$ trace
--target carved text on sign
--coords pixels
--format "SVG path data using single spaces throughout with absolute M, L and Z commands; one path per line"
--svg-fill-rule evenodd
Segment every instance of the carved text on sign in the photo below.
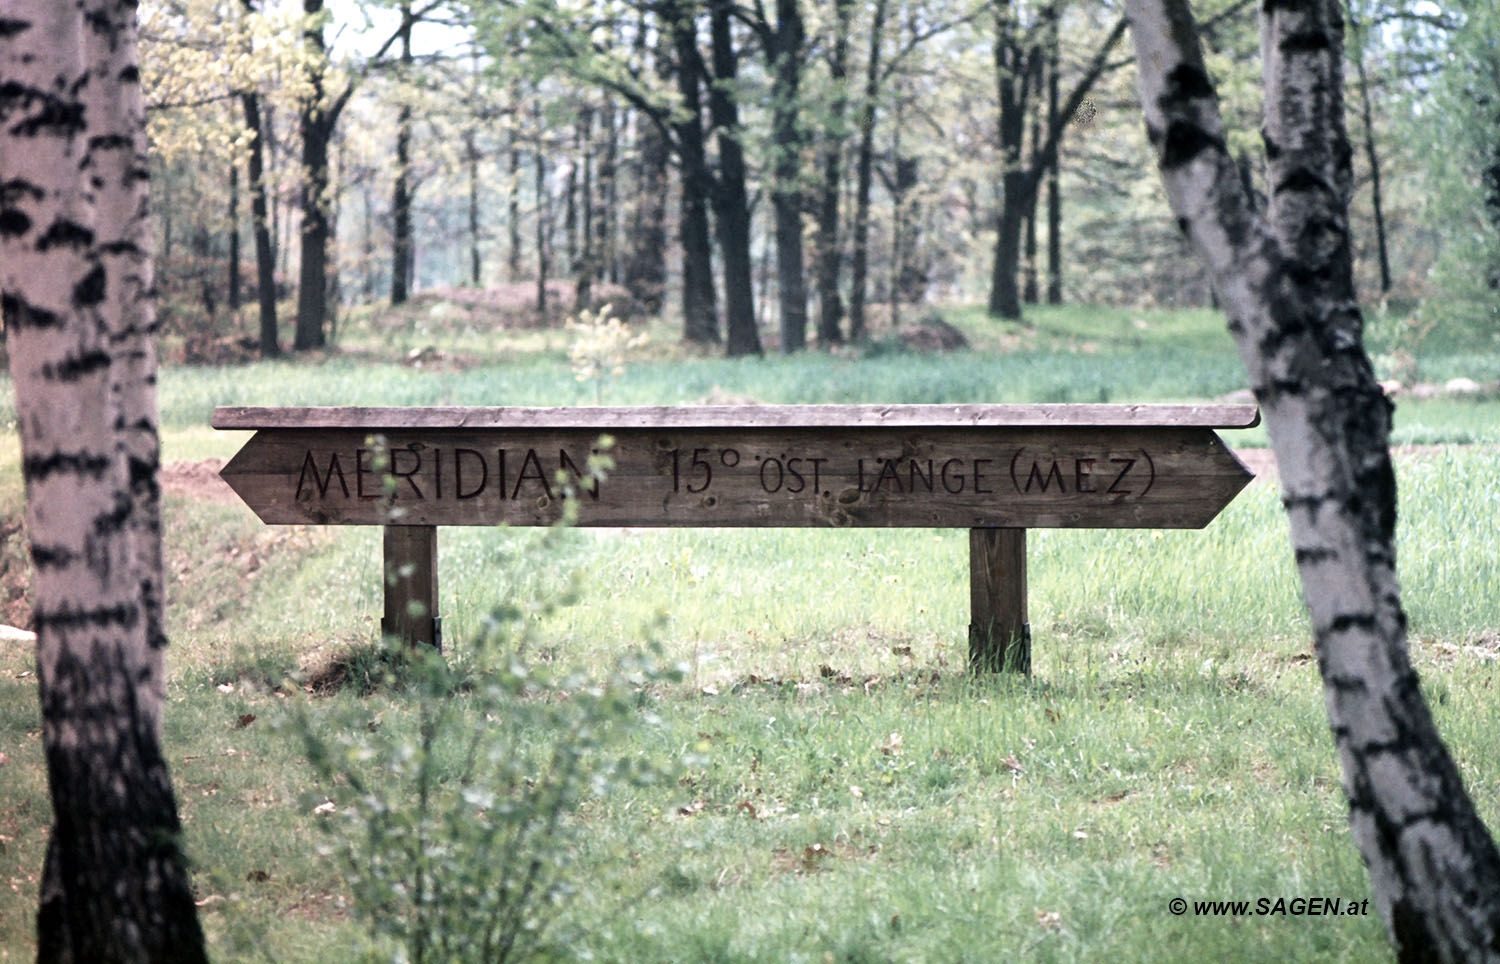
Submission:
M 581 526 L 1197 527 L 1205 524 L 1251 477 L 1211 430 L 1196 426 L 776 426 L 712 427 L 628 425 L 629 410 L 619 410 L 616 422 L 601 429 L 582 427 L 348 426 L 261 429 L 222 473 L 265 521 L 338 524 L 473 525 L 546 525 L 561 517 L 565 493 L 576 493 Z M 588 469 L 597 454 L 614 463 L 596 487 Z
M 538 496 L 555 499 L 558 473 L 576 488 L 583 488 L 597 501 L 599 488 L 579 465 L 587 465 L 587 457 L 576 459 L 565 449 L 539 452 L 533 447 L 518 452 L 499 447 L 492 454 L 462 447 L 446 450 L 418 442 L 384 450 L 390 462 L 382 470 L 375 466 L 378 449 L 367 447 L 321 454 L 307 448 L 296 482 L 295 501 L 335 498 L 369 500 L 385 498 L 426 500 L 452 498 L 463 502 L 493 492 L 506 501 Z M 387 477 L 395 483 L 395 492 L 384 491 L 381 481 Z
M 853 476 L 854 495 L 997 495 L 998 464 L 1009 464 L 1009 483 L 1017 495 L 1099 495 L 1120 499 L 1145 496 L 1155 481 L 1154 461 L 1145 449 L 1133 455 L 1064 458 L 1024 457 L 1025 449 L 1017 449 L 1012 458 L 895 458 L 863 455 L 854 459 L 852 471 L 827 456 L 751 455 L 753 468 L 746 466 L 763 494 L 835 496 L 823 482 Z M 488 494 L 512 501 L 529 497 L 558 498 L 558 478 L 597 502 L 602 488 L 580 465 L 588 465 L 588 457 L 576 457 L 567 450 L 449 448 L 414 442 L 388 449 L 368 447 L 320 452 L 305 448 L 293 498 L 299 502 L 334 499 L 469 500 Z M 726 472 L 742 467 L 739 449 L 698 447 L 687 451 L 675 448 L 668 451 L 671 493 L 696 495 L 707 492 Z M 383 486 L 383 479 L 394 485 L 394 492 Z

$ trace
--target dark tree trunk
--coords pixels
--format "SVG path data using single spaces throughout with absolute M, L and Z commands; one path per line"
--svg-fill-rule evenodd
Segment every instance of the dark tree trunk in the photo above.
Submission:
M 1392 287 L 1392 280 L 1383 207 L 1381 169 L 1375 141 L 1372 106 L 1362 47 L 1356 49 L 1354 58 L 1361 101 L 1361 115 L 1364 137 L 1364 148 L 1370 171 L 1373 214 L 1376 234 L 1381 295 L 1388 294 Z
M 988 309 L 991 316 L 1015 320 L 1021 317 L 1021 292 L 1018 284 L 1024 216 L 1027 206 L 1027 169 L 1023 166 L 1022 151 L 1032 77 L 1027 48 L 1023 43 L 1010 0 L 1006 0 L 997 6 L 994 57 L 998 113 L 998 137 L 1003 171 L 1001 204 L 996 221 L 997 232 Z
M 852 244 L 849 338 L 857 344 L 869 340 L 866 313 L 866 294 L 868 270 L 871 191 L 873 184 L 873 165 L 876 105 L 880 81 L 880 56 L 888 0 L 875 0 L 864 86 L 859 118 L 860 139 L 856 163 L 856 194 Z
M 563 270 L 573 272 L 578 271 L 579 261 L 577 239 L 577 197 L 578 167 L 576 153 L 574 159 L 569 160 L 563 191 L 564 198 L 563 241 L 564 247 Z
M 658 314 L 663 308 L 666 282 L 666 204 L 669 146 L 663 133 L 653 121 L 641 116 L 638 126 L 638 198 L 623 282 L 631 297 L 652 314 Z M 686 227 L 688 207 L 684 188 L 683 210 L 685 258 L 687 244 Z
M 1023 292 L 1022 299 L 1026 305 L 1036 305 L 1039 300 L 1037 213 L 1037 192 L 1033 189 L 1024 218 Z M 1034 154 L 1039 151 L 1041 136 L 1041 104 L 1034 98 L 1031 110 L 1032 117 L 1031 130 L 1031 148 Z M 1035 87 L 1039 89 L 1041 78 L 1041 58 L 1034 58 L 1032 70 Z M 1033 157 L 1033 167 L 1040 167 L 1039 158 Z
M 806 348 L 807 296 L 804 275 L 801 213 L 803 202 L 800 180 L 802 134 L 798 99 L 804 40 L 804 28 L 797 0 L 776 0 L 777 23 L 769 50 L 774 77 L 771 95 L 773 106 L 773 139 L 775 183 L 772 199 L 775 216 L 781 344 L 781 353 L 792 353 Z
M 1030 66 L 1042 53 L 1039 44 L 1023 37 L 1014 19 L 1010 1 L 1006 0 L 997 11 L 995 52 L 1003 190 L 997 222 L 997 236 L 988 308 L 991 316 L 1012 319 L 1021 318 L 1020 290 L 1016 273 L 1021 263 L 1022 223 L 1028 212 L 1035 210 L 1037 191 L 1045 171 L 1055 165 L 1065 122 L 1075 112 L 1094 83 L 1110 67 L 1108 57 L 1125 32 L 1126 22 L 1122 15 L 1100 46 L 1059 111 L 1048 111 L 1051 122 L 1027 163 L 1021 163 L 1026 110 L 1034 73 Z M 1041 29 L 1049 35 L 1053 29 L 1054 9 L 1044 8 Z
M 327 260 L 332 231 L 326 208 L 326 196 L 329 180 L 329 142 L 335 115 L 323 108 L 326 51 L 321 24 L 314 20 L 303 35 L 308 55 L 307 68 L 310 92 L 299 113 L 299 131 L 302 143 L 302 181 L 299 201 L 301 218 L 299 287 L 294 349 L 299 351 L 323 347 L 325 343 Z M 323 0 L 303 0 L 304 11 L 310 18 L 322 13 Z
M 550 193 L 547 186 L 547 170 L 546 155 L 542 141 L 543 127 L 539 103 L 533 106 L 535 179 L 536 209 L 535 237 L 537 261 L 536 290 L 536 310 L 540 324 L 546 324 L 548 307 L 547 286 L 549 263 L 552 208 Z
M 255 247 L 257 276 L 257 297 L 259 309 L 259 350 L 262 358 L 280 357 L 275 284 L 275 256 L 272 246 L 264 168 L 264 139 L 258 94 L 246 93 L 241 98 L 246 125 L 251 135 L 248 160 L 248 181 L 251 197 L 252 233 Z
M 300 207 L 302 224 L 300 234 L 301 259 L 294 349 L 299 351 L 324 347 L 325 341 L 327 259 L 331 228 L 326 209 L 325 194 L 329 183 L 328 158 L 328 132 L 321 109 L 309 105 L 303 113 L 300 126 L 303 144 L 302 162 L 305 181 L 301 187 Z
M 479 167 L 480 155 L 474 130 L 470 129 L 465 134 L 465 151 L 469 186 L 467 207 L 470 265 L 469 279 L 472 287 L 479 288 L 481 283 L 481 258 L 480 243 L 481 239 L 479 193 Z
M 229 167 L 229 210 L 228 214 L 229 226 L 229 258 L 227 282 L 227 302 L 230 312 L 237 315 L 241 304 L 242 281 L 241 276 L 240 197 L 238 164 L 232 160 Z
M 1062 305 L 1062 224 L 1060 190 L 1060 158 L 1058 152 L 1054 152 L 1046 171 L 1048 235 L 1047 250 L 1047 304 Z M 1047 75 L 1047 130 L 1059 129 L 1062 122 L 1059 111 L 1059 94 L 1060 46 L 1058 34 L 1054 23 L 1047 39 L 1048 52 Z
M 919 186 L 920 158 L 902 156 L 898 147 L 893 153 L 895 157 L 895 175 L 892 187 L 894 205 L 891 284 L 893 312 L 898 311 L 901 304 L 918 302 L 924 297 L 928 279 L 927 271 L 914 257 L 920 246 L 921 207 L 911 194 Z
M 407 301 L 411 287 L 412 253 L 411 196 L 410 189 L 411 167 L 412 109 L 407 97 L 404 93 L 398 112 L 396 148 L 396 168 L 392 198 L 392 270 L 391 305 L 400 305 Z M 411 42 L 412 12 L 410 2 L 403 2 L 400 7 L 401 21 L 400 29 L 402 78 L 408 81 L 412 58 Z
M 738 107 L 729 90 L 737 76 L 738 58 L 731 36 L 731 0 L 710 0 L 711 45 L 715 80 L 709 87 L 710 116 L 718 134 L 719 174 L 713 195 L 716 231 L 722 256 L 726 310 L 726 352 L 731 357 L 762 354 L 754 307 L 753 272 L 751 260 L 750 221 L 743 147 L 740 141 Z
M 1002 176 L 1003 198 L 997 218 L 997 236 L 988 309 L 991 316 L 1008 319 L 1020 319 L 1022 314 L 1018 276 L 1020 261 L 1024 205 L 1018 200 L 1024 192 L 1026 177 L 1023 171 L 1009 170 Z
M 676 66 L 676 79 L 683 106 L 673 126 L 679 150 L 682 199 L 679 230 L 683 254 L 683 339 L 688 343 L 715 344 L 721 342 L 712 269 L 711 238 L 708 221 L 708 207 L 714 179 L 708 169 L 702 122 L 701 82 L 707 77 L 699 50 L 696 24 L 691 13 L 672 2 L 663 10 L 664 25 L 670 31 Z
M 822 179 L 818 209 L 816 250 L 818 261 L 817 287 L 819 304 L 818 343 L 825 347 L 843 342 L 841 325 L 844 310 L 839 288 L 840 249 L 838 244 L 839 224 L 839 195 L 842 177 L 841 169 L 845 137 L 843 126 L 847 109 L 848 46 L 853 0 L 835 0 L 835 19 L 833 45 L 829 66 L 834 92 L 822 146 Z
M 598 269 L 595 250 L 594 229 L 596 212 L 593 179 L 593 105 L 585 105 L 579 110 L 579 129 L 581 177 L 580 181 L 581 223 L 579 260 L 576 269 L 575 308 L 580 311 L 591 305 L 593 281 Z
M 520 196 L 520 179 L 521 157 L 518 133 L 512 129 L 508 168 L 509 178 L 507 214 L 508 220 L 507 279 L 514 284 L 521 280 L 522 274 Z
M 620 279 L 616 213 L 618 200 L 617 180 L 618 176 L 619 126 L 618 112 L 614 103 L 607 99 L 604 108 L 605 146 L 599 170 L 599 205 L 596 211 L 598 230 L 598 263 L 605 279 L 612 284 L 618 284 Z

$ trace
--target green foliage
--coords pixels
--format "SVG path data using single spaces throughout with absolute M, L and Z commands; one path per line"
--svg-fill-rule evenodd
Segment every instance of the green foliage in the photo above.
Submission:
M 1434 271 L 1433 302 L 1422 309 L 1474 331 L 1500 339 L 1500 12 L 1487 0 L 1462 0 L 1446 6 L 1451 16 L 1461 19 L 1461 26 L 1448 33 L 1445 63 L 1434 85 L 1422 132 L 1427 143 L 1443 145 L 1443 149 L 1429 152 L 1431 194 L 1429 220 L 1442 236 L 1443 250 Z
M 602 682 L 579 675 L 560 677 L 518 659 L 526 629 L 522 608 L 502 602 L 452 663 L 440 651 L 388 636 L 379 652 L 351 658 L 349 667 L 365 691 L 390 685 L 402 694 L 402 710 L 379 718 L 359 703 L 316 714 L 304 707 L 292 718 L 315 773 L 331 795 L 312 811 L 327 814 L 333 853 L 346 870 L 355 908 L 378 936 L 395 943 L 395 961 L 500 962 L 562 960 L 571 937 L 559 937 L 552 926 L 578 883 L 572 871 L 580 828 L 576 810 L 624 786 L 646 786 L 668 771 L 628 747 L 638 740 L 645 690 L 670 676 L 638 654 L 625 654 Z M 576 516 L 578 492 L 561 473 L 557 483 L 566 490 L 564 521 L 532 542 L 543 551 Z M 371 436 L 372 464 L 389 495 L 396 486 L 383 436 Z M 611 466 L 607 456 L 594 455 L 583 485 L 597 485 Z
M 622 787 L 648 786 L 668 771 L 632 748 L 639 740 L 645 689 L 667 677 L 651 660 L 627 655 L 603 682 L 576 676 L 558 678 L 515 661 L 502 670 L 465 677 L 434 650 L 420 648 L 388 655 L 389 684 L 401 691 L 403 700 L 376 713 L 363 703 L 342 702 L 319 712 L 304 708 L 294 723 L 316 775 L 330 797 L 311 809 L 325 814 L 331 852 L 344 870 L 356 912 L 396 949 L 391 959 L 491 962 L 561 960 L 573 935 L 555 925 L 580 882 L 574 866 L 585 826 L 576 812 Z

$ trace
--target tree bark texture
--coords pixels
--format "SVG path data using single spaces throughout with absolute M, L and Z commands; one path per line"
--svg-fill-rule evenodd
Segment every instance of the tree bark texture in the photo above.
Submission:
M 579 111 L 579 167 L 582 171 L 579 185 L 581 214 L 578 260 L 574 268 L 576 272 L 575 297 L 575 310 L 582 310 L 590 306 L 592 298 L 592 286 L 598 267 L 594 233 L 597 210 L 597 203 L 593 181 L 593 106 L 585 103 Z
M 55 817 L 40 888 L 37 959 L 48 962 L 204 961 L 203 941 L 180 849 L 180 824 L 160 740 L 165 645 L 154 352 L 155 318 L 147 241 L 146 144 L 135 44 L 135 4 L 102 0 L 65 5 L 43 0 L 14 0 L 0 21 L 0 231 L 0 286 L 21 441 L 32 564 L 42 736 Z
M 1047 260 L 1047 303 L 1052 306 L 1062 304 L 1062 282 L 1060 164 L 1058 153 L 1054 152 L 1046 173 L 1047 213 L 1048 223 Z M 1047 41 L 1047 124 L 1049 129 L 1059 129 L 1063 121 L 1060 115 L 1059 103 L 1060 42 L 1055 24 Z
M 616 106 L 612 100 L 606 99 L 603 107 L 604 151 L 600 161 L 595 216 L 597 227 L 597 247 L 596 264 L 603 279 L 611 283 L 619 283 L 620 279 L 617 239 L 618 181 L 620 123 Z
M 798 0 L 776 0 L 777 22 L 775 30 L 768 35 L 768 51 L 773 62 L 773 148 L 775 152 L 773 202 L 776 236 L 780 322 L 780 349 L 783 354 L 801 351 L 806 347 L 807 297 L 803 263 L 802 222 L 803 194 L 800 184 L 802 134 L 800 118 L 799 91 L 805 33 Z
M 332 119 L 324 104 L 324 73 L 326 54 L 321 21 L 314 20 L 304 33 L 304 41 L 308 49 L 308 78 L 311 94 L 299 112 L 299 132 L 302 144 L 303 181 L 299 201 L 301 218 L 299 283 L 294 349 L 299 351 L 323 347 L 326 341 L 324 326 L 326 314 L 327 255 L 332 231 L 326 208 L 326 195 L 329 183 L 329 147 Z M 311 17 L 322 13 L 323 0 L 304 0 L 304 12 Z
M 1016 274 L 1021 265 L 1022 228 L 1026 217 L 1035 210 L 1039 186 L 1046 171 L 1058 163 L 1058 153 L 1066 124 L 1100 76 L 1113 67 L 1107 59 L 1126 31 L 1126 19 L 1121 16 L 1096 50 L 1059 111 L 1048 110 L 1049 122 L 1039 145 L 1033 145 L 1029 160 L 1023 163 L 1021 154 L 1028 98 L 1035 94 L 1031 64 L 1042 55 L 1041 43 L 1031 35 L 1038 30 L 1051 35 L 1056 27 L 1051 7 L 1044 10 L 1040 26 L 1021 31 L 1008 0 L 997 11 L 995 58 L 1003 191 L 996 220 L 997 234 L 988 307 L 990 315 L 1014 320 L 1021 317 L 1021 293 Z
M 533 103 L 534 139 L 534 188 L 536 204 L 535 237 L 537 263 L 536 282 L 536 312 L 540 323 L 546 325 L 548 311 L 547 284 L 549 271 L 552 228 L 552 198 L 547 182 L 548 177 L 547 152 L 542 140 L 544 130 L 539 103 Z
M 411 211 L 411 149 L 413 114 L 408 95 L 404 95 L 398 110 L 395 167 L 395 176 L 392 191 L 392 284 L 390 298 L 392 305 L 405 304 L 410 292 L 413 261 L 413 245 Z M 408 78 L 413 60 L 411 46 L 412 13 L 410 2 L 401 4 L 401 48 L 400 61 L 404 78 Z
M 1355 50 L 1354 60 L 1359 88 L 1364 149 L 1370 173 L 1372 210 L 1376 237 L 1380 285 L 1380 291 L 1383 296 L 1389 293 L 1392 287 L 1392 279 L 1383 206 L 1381 170 L 1375 139 L 1372 102 L 1363 49 Z
M 480 288 L 482 274 L 480 209 L 479 166 L 481 156 L 476 139 L 476 131 L 472 128 L 465 131 L 465 157 L 468 179 L 467 230 L 469 245 L 469 279 L 471 287 Z
M 228 171 L 229 178 L 228 231 L 229 263 L 227 277 L 227 304 L 231 314 L 237 314 L 241 305 L 242 283 L 241 270 L 240 203 L 239 172 L 237 164 L 231 160 Z
M 832 52 L 829 60 L 830 80 L 835 86 L 822 145 L 822 180 L 818 205 L 816 244 L 819 313 L 817 341 L 820 346 L 826 347 L 843 342 L 841 326 L 844 310 L 839 288 L 839 273 L 841 254 L 838 242 L 842 159 L 846 137 L 844 126 L 848 100 L 847 89 L 848 52 L 853 0 L 835 0 L 835 20 Z
M 701 85 L 707 74 L 698 46 L 698 30 L 692 14 L 673 0 L 663 5 L 662 18 L 671 38 L 677 84 L 683 105 L 672 125 L 679 148 L 681 204 L 679 234 L 683 255 L 683 285 L 682 298 L 684 342 L 717 345 L 721 340 L 712 270 L 711 241 L 708 211 L 714 181 L 708 167 L 702 118 Z
M 669 146 L 664 134 L 654 122 L 643 116 L 638 116 L 638 154 L 637 181 L 639 189 L 629 251 L 624 268 L 624 285 L 634 299 L 653 315 L 659 313 L 664 305 L 667 274 L 665 253 L 667 249 L 666 207 Z
M 849 315 L 849 340 L 859 345 L 868 340 L 868 325 L 866 316 L 871 192 L 873 185 L 874 135 L 880 79 L 880 58 L 888 0 L 875 0 L 864 86 L 858 125 L 860 137 L 856 162 L 856 186 L 855 209 L 852 229 L 851 284 Z
M 1479 818 L 1431 718 L 1410 659 L 1395 567 L 1396 491 L 1388 444 L 1391 406 L 1378 385 L 1362 345 L 1362 319 L 1353 288 L 1347 207 L 1352 178 L 1342 95 L 1342 17 L 1336 0 L 1275 0 L 1261 8 L 1269 198 L 1264 217 L 1244 197 L 1186 0 L 1132 0 L 1128 7 L 1140 70 L 1140 90 L 1147 127 L 1174 211 L 1209 269 L 1262 410 L 1277 457 L 1296 561 L 1313 627 L 1317 657 L 1355 843 L 1369 871 L 1375 901 L 1400 960 L 1500 961 L 1500 855 Z
M 713 79 L 708 92 L 710 118 L 717 132 L 719 170 L 712 196 L 715 212 L 715 228 L 721 254 L 725 300 L 726 354 L 731 357 L 763 354 L 755 315 L 750 235 L 751 221 L 747 190 L 747 172 L 740 130 L 738 107 L 731 89 L 738 76 L 738 54 L 733 44 L 730 0 L 709 0 Z
M 507 253 L 507 279 L 511 284 L 519 283 L 522 277 L 522 242 L 520 202 L 521 158 L 519 127 L 520 93 L 515 91 L 512 98 L 512 120 L 507 133 L 508 142 L 507 219 L 508 242 Z

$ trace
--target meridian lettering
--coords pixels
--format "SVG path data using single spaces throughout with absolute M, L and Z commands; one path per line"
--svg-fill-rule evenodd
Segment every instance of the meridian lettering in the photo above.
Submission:
M 343 496 L 347 499 L 350 493 L 336 453 L 331 453 L 328 468 L 320 481 L 318 475 L 317 464 L 310 449 L 306 454 L 298 480 L 295 497 L 298 501 L 302 500 L 303 486 L 310 472 L 314 484 L 318 490 L 319 498 L 326 498 L 329 485 L 333 475 L 337 473 Z
M 416 442 L 389 448 L 383 467 L 377 460 L 378 449 L 366 447 L 317 452 L 305 448 L 293 495 L 297 502 L 334 499 L 440 501 L 556 499 L 559 484 L 572 482 L 596 502 L 602 498 L 599 483 L 586 471 L 587 457 L 565 448 L 521 448 L 432 447 Z M 657 471 L 666 474 L 671 493 L 698 496 L 727 487 L 749 486 L 763 494 L 828 499 L 835 490 L 885 500 L 905 496 L 993 496 L 993 466 L 1000 458 L 859 456 L 848 461 L 783 452 L 757 455 L 729 447 L 666 449 L 667 462 L 657 462 Z M 1033 456 L 1016 448 L 1007 462 L 1015 494 L 1029 498 L 1087 496 L 1109 501 L 1142 498 L 1155 482 L 1155 467 L 1148 452 L 1139 449 L 1134 456 L 1057 458 Z
M 594 502 L 600 498 L 600 485 L 566 449 L 559 448 L 555 464 L 531 447 L 524 450 L 518 472 L 512 480 L 507 468 L 508 449 L 496 448 L 492 459 L 474 448 L 427 449 L 418 444 L 391 448 L 385 475 L 397 481 L 395 497 L 429 502 L 449 498 L 467 502 L 485 495 L 510 501 L 537 495 L 556 498 L 554 490 L 559 474 L 577 484 Z M 325 455 L 306 449 L 296 484 L 294 498 L 300 502 L 312 499 L 351 498 L 367 501 L 381 498 L 380 474 L 373 465 L 374 450 L 361 447 L 349 452 L 329 452 Z M 351 493 L 341 455 L 345 458 L 352 456 L 355 484 Z M 445 473 L 452 481 L 445 486 Z M 556 466 L 549 475 L 548 464 Z

